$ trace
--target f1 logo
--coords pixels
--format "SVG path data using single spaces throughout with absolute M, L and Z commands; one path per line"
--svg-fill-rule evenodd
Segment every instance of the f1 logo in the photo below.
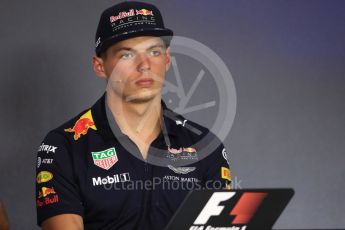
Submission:
M 220 202 L 228 200 L 235 195 L 235 192 L 214 192 L 211 197 L 203 209 L 194 222 L 195 225 L 205 225 L 211 216 L 216 216 L 220 215 L 224 208 L 224 206 L 220 206 L 219 204 Z
M 255 213 L 257 209 L 267 195 L 267 193 L 257 192 L 245 192 L 239 199 L 235 206 L 228 215 L 235 216 L 234 221 L 233 219 L 232 224 L 247 224 L 251 219 Z M 214 192 L 211 197 L 207 203 L 194 222 L 195 225 L 202 225 L 206 224 L 211 216 L 216 216 L 220 215 L 224 208 L 224 206 L 218 204 L 224 201 L 231 199 L 237 192 Z

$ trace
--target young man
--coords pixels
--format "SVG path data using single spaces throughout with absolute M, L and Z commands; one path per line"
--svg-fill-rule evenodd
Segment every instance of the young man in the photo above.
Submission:
M 167 71 L 171 61 L 169 45 L 173 32 L 165 28 L 159 11 L 154 5 L 138 2 L 123 2 L 103 11 L 96 34 L 96 54 L 93 58 L 93 68 L 96 74 L 107 82 L 106 92 L 94 105 L 60 127 L 49 132 L 39 148 L 37 170 L 36 197 L 38 224 L 47 229 L 163 229 L 187 194 L 189 190 L 205 187 L 212 188 L 225 188 L 230 186 L 230 173 L 225 150 L 220 141 L 205 128 L 185 119 L 167 108 L 161 98 L 161 92 Z

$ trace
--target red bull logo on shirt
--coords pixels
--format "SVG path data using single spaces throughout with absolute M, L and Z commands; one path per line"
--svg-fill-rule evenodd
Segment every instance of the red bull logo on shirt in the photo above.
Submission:
M 183 151 L 189 153 L 196 153 L 197 152 L 195 148 L 189 147 L 185 148 L 183 148 Z
M 37 199 L 36 202 L 37 207 L 41 207 L 47 205 L 57 203 L 59 202 L 59 198 L 57 194 L 55 194 L 52 198 L 48 197 L 44 197 L 44 199 L 43 200 Z
M 181 147 L 177 149 L 175 148 L 171 148 L 169 145 L 168 147 L 168 152 L 173 154 L 177 154 L 185 152 L 186 153 L 197 153 L 196 149 L 192 147 L 188 147 L 184 148 Z
M 74 133 L 74 140 L 78 140 L 81 136 L 82 135 L 86 135 L 88 132 L 89 128 L 94 129 L 92 130 L 97 130 L 97 129 L 93 120 L 91 110 L 90 110 L 80 117 L 80 118 L 75 124 L 72 128 L 65 129 L 65 132 L 69 132 Z
M 41 198 L 43 198 L 47 196 L 52 194 L 56 194 L 55 190 L 54 189 L 54 188 L 43 187 L 42 186 L 41 191 L 40 190 L 38 196 L 39 200 Z
M 118 159 L 115 148 L 110 148 L 108 149 L 103 151 L 97 152 L 92 152 L 92 157 L 95 165 L 99 167 L 107 170 L 117 163 Z
M 173 148 L 169 146 L 168 145 L 167 157 L 174 161 L 177 160 L 196 160 L 198 159 L 197 154 L 197 150 L 193 147 L 187 147 Z
M 169 153 L 176 154 L 182 153 L 183 149 L 181 148 L 178 149 L 172 148 L 171 149 L 169 145 L 168 148 Z

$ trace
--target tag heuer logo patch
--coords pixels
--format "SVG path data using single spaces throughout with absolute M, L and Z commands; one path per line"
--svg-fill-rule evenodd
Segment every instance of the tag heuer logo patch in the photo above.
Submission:
M 111 168 L 112 166 L 116 164 L 118 160 L 115 148 L 111 148 L 106 150 L 98 152 L 92 152 L 92 157 L 95 165 L 99 167 L 107 170 Z

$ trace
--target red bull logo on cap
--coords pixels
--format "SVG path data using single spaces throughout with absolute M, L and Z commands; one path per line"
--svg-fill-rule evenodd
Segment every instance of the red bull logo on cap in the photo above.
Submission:
M 136 10 L 136 15 L 142 15 L 146 16 L 149 15 L 153 16 L 153 12 L 149 10 L 145 9 L 139 9 L 141 10 Z
M 109 18 L 111 23 L 118 21 L 116 20 L 121 20 L 121 19 L 129 17 L 134 16 L 134 9 L 129 10 L 128 12 L 124 11 L 119 13 L 118 15 L 114 16 L 112 16 Z
M 77 121 L 73 127 L 74 128 L 69 128 L 64 130 L 65 132 L 69 132 L 74 133 L 74 140 L 78 140 L 81 136 L 82 135 L 86 135 L 89 129 L 90 128 L 94 130 L 98 130 L 97 129 L 93 120 L 91 110 L 88 111 L 79 118 L 81 119 L 77 120 Z
M 119 20 L 121 20 L 130 17 L 138 15 L 142 15 L 147 16 L 149 15 L 154 16 L 153 13 L 153 11 L 146 9 L 130 9 L 127 13 L 126 11 L 120 12 L 116 15 L 114 15 L 109 17 L 110 23 L 113 23 Z

